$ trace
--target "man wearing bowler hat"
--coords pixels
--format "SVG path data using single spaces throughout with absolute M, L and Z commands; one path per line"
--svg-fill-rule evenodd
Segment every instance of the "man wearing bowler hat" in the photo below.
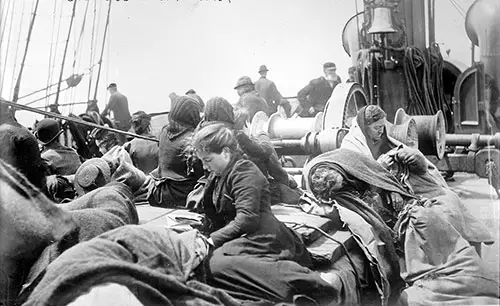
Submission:
M 235 112 L 239 109 L 246 109 L 249 115 L 250 122 L 257 111 L 262 111 L 269 115 L 270 113 L 266 101 L 258 95 L 260 94 L 255 90 L 255 86 L 249 76 L 244 76 L 239 78 L 235 87 L 234 88 L 237 92 L 240 97 L 239 101 L 235 104 Z
M 328 62 L 323 65 L 324 76 L 312 80 L 302 89 L 298 92 L 297 97 L 303 110 L 300 114 L 303 117 L 313 117 L 319 112 L 324 111 L 325 106 L 331 96 L 334 89 L 341 81 L 340 77 L 336 73 L 336 65 L 332 62 Z
M 63 132 L 58 121 L 51 118 L 45 118 L 36 125 L 35 131 L 35 135 L 40 143 L 43 147 L 41 154 L 42 159 L 46 162 L 49 171 L 49 175 L 74 175 L 81 164 L 80 157 L 74 149 L 62 145 L 59 141 L 59 137 Z
M 267 72 L 269 71 L 265 65 L 261 65 L 258 72 L 261 75 L 260 79 L 255 82 L 255 88 L 261 97 L 266 100 L 268 107 L 270 113 L 274 113 L 278 111 L 278 109 L 283 108 L 284 113 L 289 116 L 290 107 L 290 103 L 282 97 L 281 93 L 278 90 L 274 82 L 267 78 Z
M 117 128 L 124 131 L 128 131 L 130 128 L 130 124 L 131 116 L 129 110 L 128 100 L 126 96 L 119 92 L 118 92 L 116 83 L 111 83 L 107 88 L 110 93 L 110 98 L 108 103 L 105 108 L 101 114 L 103 116 L 108 116 L 111 110 L 113 113 L 114 121 Z

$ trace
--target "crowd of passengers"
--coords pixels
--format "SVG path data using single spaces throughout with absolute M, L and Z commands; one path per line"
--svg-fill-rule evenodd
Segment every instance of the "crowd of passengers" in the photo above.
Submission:
M 304 168 L 304 189 L 285 171 L 266 133 L 251 135 L 249 127 L 257 106 L 233 105 L 221 97 L 214 97 L 202 104 L 191 95 L 173 97 L 168 122 L 158 135 L 158 142 L 136 138 L 124 142 L 117 133 L 95 128 L 90 134 L 103 156 L 84 160 L 74 150 L 59 143 L 62 128 L 57 120 L 46 118 L 38 123 L 33 133 L 19 124 L 6 106 L 0 104 L 0 158 L 1 250 L 0 301 L 5 305 L 73 305 L 106 304 L 113 300 L 122 305 L 268 305 L 283 304 L 351 305 L 362 303 L 364 289 L 371 288 L 376 293 L 373 299 L 384 305 L 423 305 L 451 301 L 458 305 L 499 303 L 498 283 L 480 257 L 481 245 L 495 242 L 486 226 L 476 219 L 421 152 L 408 147 L 387 135 L 385 111 L 371 104 L 360 110 L 340 149 L 314 157 Z M 270 207 L 279 203 L 293 205 L 333 220 L 352 233 L 358 245 L 335 262 L 327 264 L 309 252 L 299 234 L 276 218 Z M 140 226 L 136 206 L 145 203 L 158 207 L 188 209 L 204 216 L 202 225 L 195 228 Z M 130 126 L 135 133 L 153 138 L 149 115 L 141 111 L 131 115 Z

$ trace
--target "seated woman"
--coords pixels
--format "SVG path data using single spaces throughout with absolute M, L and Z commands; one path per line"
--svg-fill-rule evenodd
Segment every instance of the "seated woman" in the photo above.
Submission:
M 206 218 L 205 233 L 209 235 L 208 241 L 213 245 L 214 250 L 208 262 L 209 272 L 208 283 L 216 287 L 223 289 L 235 297 L 247 300 L 262 299 L 275 302 L 292 301 L 295 295 L 302 294 L 317 299 L 333 299 L 337 293 L 334 287 L 321 278 L 320 274 L 306 268 L 312 266 L 311 257 L 298 235 L 277 220 L 271 211 L 270 202 L 269 183 L 257 166 L 243 156 L 233 132 L 222 124 L 213 124 L 203 128 L 194 136 L 193 146 L 198 157 L 203 163 L 205 169 L 210 172 L 201 205 Z
M 159 146 L 157 142 L 147 140 L 138 138 L 134 138 L 123 145 L 124 147 L 130 155 L 134 165 L 135 166 L 146 174 L 148 174 L 158 167 L 158 158 Z M 151 133 L 151 117 L 143 111 L 138 111 L 132 115 L 131 123 L 132 127 L 131 126 L 132 131 L 139 135 L 155 138 Z
M 281 165 L 277 154 L 266 135 L 260 135 L 257 137 L 250 136 L 248 130 L 250 115 L 245 109 L 240 109 L 234 114 L 232 105 L 226 99 L 219 97 L 214 97 L 207 101 L 204 121 L 200 122 L 200 127 L 216 123 L 223 123 L 233 131 L 240 147 L 250 160 L 255 163 L 262 172 L 269 180 L 271 192 L 271 204 L 283 203 L 296 204 L 303 193 L 299 188 L 294 179 L 288 175 Z
M 478 255 L 471 246 L 447 219 L 446 212 L 435 210 L 445 198 L 436 197 L 422 201 L 414 201 L 413 187 L 420 188 L 418 184 L 414 185 L 411 176 L 425 175 L 427 169 L 424 156 L 408 148 L 401 148 L 389 152 L 391 173 L 373 160 L 359 153 L 342 149 L 320 155 L 311 161 L 304 170 L 307 187 L 317 198 L 336 206 L 341 214 L 341 218 L 353 232 L 362 237 L 361 241 L 377 260 L 380 270 L 388 275 L 392 274 L 394 279 L 387 277 L 392 292 L 397 286 L 398 282 L 396 277 L 401 265 L 401 276 L 410 287 L 401 298 L 419 306 L 447 301 L 451 304 L 480 304 L 499 298 L 494 288 L 498 288 L 498 284 L 488 272 Z M 372 207 L 365 199 L 365 187 L 374 186 L 382 190 L 400 193 L 403 197 L 405 206 L 398 209 L 394 207 Z M 388 211 L 389 220 L 395 217 L 397 221 L 394 232 L 382 224 L 379 215 L 384 216 Z M 370 232 L 361 227 L 346 209 L 359 215 L 373 228 Z M 483 225 L 474 219 L 470 219 L 470 228 L 478 231 L 478 233 L 488 235 Z M 403 252 L 394 253 L 394 242 L 398 239 Z M 374 233 L 375 239 L 368 239 L 366 233 Z M 377 247 L 370 248 L 370 241 L 376 242 Z M 416 303 L 418 297 L 427 302 Z M 477 281 L 481 283 L 481 287 L 472 284 Z M 408 176 L 408 172 L 412 170 L 413 174 Z M 464 213 L 466 221 L 468 215 Z
M 379 106 L 373 105 L 369 105 L 360 109 L 357 116 L 350 129 L 348 134 L 344 138 L 341 145 L 341 148 L 352 150 L 367 155 L 378 161 L 381 155 L 398 146 L 403 145 L 399 141 L 391 137 L 387 134 L 386 121 L 386 114 Z M 435 166 L 430 161 L 426 160 L 427 166 L 430 173 L 434 178 L 437 184 L 447 187 L 447 184 Z
M 159 163 L 158 170 L 151 171 L 151 176 L 155 178 L 156 182 L 148 197 L 149 203 L 153 206 L 159 206 L 168 208 L 180 206 L 185 206 L 187 196 L 194 188 L 199 178 L 203 176 L 203 170 L 200 162 L 193 159 L 191 153 L 188 149 L 190 143 L 195 129 L 200 121 L 200 112 L 199 103 L 191 97 L 181 96 L 174 100 L 169 114 L 168 123 L 162 130 L 159 137 Z

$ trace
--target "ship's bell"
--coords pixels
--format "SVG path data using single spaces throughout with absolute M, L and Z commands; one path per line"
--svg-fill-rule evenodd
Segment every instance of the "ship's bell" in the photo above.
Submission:
M 376 7 L 373 11 L 373 15 L 371 27 L 368 31 L 369 34 L 384 33 L 393 33 L 398 31 L 394 28 L 392 24 L 391 9 L 387 7 Z

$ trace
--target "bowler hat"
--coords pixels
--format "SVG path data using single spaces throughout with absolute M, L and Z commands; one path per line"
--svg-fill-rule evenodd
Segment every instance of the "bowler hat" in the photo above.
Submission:
M 59 135 L 63 132 L 60 128 L 59 122 L 57 120 L 49 118 L 45 118 L 38 123 L 35 130 L 35 135 L 43 146 L 51 143 L 58 138 Z
M 265 72 L 269 71 L 266 66 L 267 65 L 261 65 L 258 72 L 260 73 L 261 72 L 267 71 Z
M 239 78 L 235 87 L 233 88 L 236 89 L 242 86 L 247 85 L 254 85 L 250 77 L 246 76 L 244 76 Z

